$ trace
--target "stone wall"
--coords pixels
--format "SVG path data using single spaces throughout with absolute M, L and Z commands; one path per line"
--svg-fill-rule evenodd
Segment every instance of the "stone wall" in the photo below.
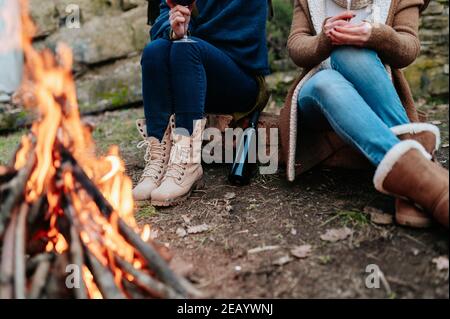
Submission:
M 140 55 L 149 39 L 149 26 L 147 26 L 147 0 L 30 0 L 31 14 L 37 25 L 38 31 L 35 41 L 37 48 L 46 46 L 54 48 L 59 41 L 67 43 L 74 50 L 75 67 L 74 67 L 80 106 L 83 113 L 95 112 L 140 103 L 142 99 L 140 67 Z M 421 37 L 423 44 L 423 53 L 416 63 L 405 71 L 412 86 L 415 96 L 436 96 L 448 98 L 449 71 L 448 58 L 449 27 L 448 22 L 449 9 L 447 0 L 432 0 L 422 19 Z M 22 113 L 13 113 L 12 117 L 0 111 L 0 129 L 15 127 L 14 116 Z M 67 23 L 73 22 L 79 12 L 80 28 L 68 28 Z
M 141 52 L 149 40 L 149 26 L 147 26 L 147 2 L 142 0 L 31 0 L 31 14 L 37 25 L 38 29 L 35 46 L 55 48 L 58 42 L 64 42 L 72 48 L 74 53 L 74 65 L 80 108 L 85 113 L 120 107 L 140 102 L 142 98 L 141 90 L 140 59 Z M 79 7 L 80 28 L 73 24 L 78 14 Z
M 148 41 L 149 28 L 146 24 L 146 0 L 31 0 L 31 12 L 39 27 L 39 31 L 37 45 L 45 45 L 53 47 L 60 41 L 68 43 L 74 50 L 76 76 L 80 106 L 83 112 L 97 111 L 141 102 L 140 53 Z M 423 17 L 420 35 L 423 45 L 423 53 L 414 65 L 405 70 L 415 96 L 448 96 L 449 74 L 448 58 L 449 30 L 448 25 L 449 9 L 447 0 L 432 0 Z M 79 6 L 81 15 L 81 28 L 69 29 L 65 25 L 69 10 L 74 4 Z
M 412 90 L 416 98 L 430 96 L 448 99 L 449 89 L 449 7 L 448 0 L 432 0 L 429 5 L 422 18 L 420 36 L 422 43 L 422 54 L 413 65 L 406 69 L 405 73 L 411 85 Z

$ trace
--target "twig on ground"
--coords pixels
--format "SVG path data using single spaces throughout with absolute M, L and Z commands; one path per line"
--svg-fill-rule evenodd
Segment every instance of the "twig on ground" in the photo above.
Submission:
M 71 242 L 70 250 L 71 260 L 74 265 L 77 265 L 78 269 L 81 269 L 84 264 L 83 251 L 81 241 L 78 233 L 74 225 L 72 225 L 70 230 Z M 87 292 L 84 280 L 80 280 L 80 286 L 76 288 L 74 294 L 77 299 L 87 299 Z
M 51 264 L 51 257 L 49 256 L 44 257 L 46 258 L 42 258 L 37 266 L 32 278 L 30 290 L 28 296 L 29 299 L 36 299 L 40 297 L 42 291 L 46 284 Z
M 271 245 L 273 246 L 263 246 L 251 249 L 246 252 L 249 254 L 255 254 L 268 251 L 280 249 L 280 246 L 276 245 Z
M 148 265 L 162 281 L 174 288 L 178 292 L 187 298 L 187 291 L 185 285 L 181 284 L 181 280 L 170 268 L 151 244 L 145 243 L 137 233 L 126 224 L 123 220 L 119 219 L 118 223 L 120 232 L 128 242 L 130 242 L 140 253 L 146 261 Z M 78 164 L 71 154 L 63 148 L 62 149 L 63 160 L 70 164 L 70 168 L 74 177 L 80 185 L 84 188 L 94 201 L 101 212 L 108 218 L 112 215 L 113 209 L 109 202 L 105 199 L 103 195 Z
M 157 281 L 150 276 L 140 271 L 135 268 L 131 264 L 120 258 L 116 258 L 117 264 L 126 272 L 134 277 L 134 279 L 138 285 L 146 290 L 151 294 L 156 297 L 161 298 L 178 299 L 182 299 L 184 297 L 179 294 L 171 288 L 162 283 Z
M 26 257 L 25 256 L 26 229 L 26 221 L 29 208 L 28 203 L 23 203 L 19 210 L 19 214 L 17 220 L 16 230 L 15 234 L 14 255 L 14 266 L 15 270 L 14 275 L 14 283 L 15 299 L 26 299 L 25 288 L 26 284 L 25 261 Z
M 91 253 L 86 248 L 86 255 L 88 256 L 89 262 L 91 267 L 90 268 L 94 276 L 94 278 L 101 292 L 103 297 L 107 299 L 125 299 L 124 294 L 120 291 L 119 287 L 116 286 L 113 274 L 107 267 L 103 266 L 97 258 Z
M 35 163 L 35 156 L 30 154 L 30 158 L 26 165 L 18 172 L 17 176 L 8 183 L 8 187 L 10 192 L 0 207 L 0 236 L 3 234 L 5 221 L 6 222 L 11 214 L 11 212 L 24 195 L 24 190 L 27 182 Z
M 13 299 L 13 289 L 14 267 L 14 243 L 16 227 L 16 222 L 17 216 L 16 212 L 13 212 L 10 221 L 3 238 L 3 243 L 1 259 L 0 272 L 0 299 Z

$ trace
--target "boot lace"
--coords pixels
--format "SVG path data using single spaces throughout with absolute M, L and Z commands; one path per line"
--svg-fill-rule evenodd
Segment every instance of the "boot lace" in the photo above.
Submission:
M 137 148 L 140 149 L 146 147 L 146 151 L 144 156 L 144 160 L 146 163 L 141 179 L 141 181 L 146 178 L 149 177 L 157 180 L 162 173 L 162 169 L 164 168 L 165 159 L 164 159 L 166 143 L 165 142 L 161 143 L 153 143 L 147 140 L 144 140 L 137 144 Z

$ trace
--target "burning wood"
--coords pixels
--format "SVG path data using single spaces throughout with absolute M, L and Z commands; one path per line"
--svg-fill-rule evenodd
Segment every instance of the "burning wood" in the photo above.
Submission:
M 71 51 L 65 46 L 59 46 L 56 57 L 49 51 L 37 52 L 32 46 L 31 40 L 34 28 L 26 9 L 26 1 L 22 1 L 22 24 L 23 28 L 22 47 L 25 58 L 25 68 L 23 84 L 20 91 L 24 105 L 37 112 L 37 120 L 33 123 L 30 134 L 23 137 L 10 167 L 0 167 L 0 298 L 152 298 L 186 298 L 194 291 L 184 279 L 177 276 L 168 266 L 168 260 L 155 243 L 149 242 L 149 225 L 140 230 L 133 216 L 134 206 L 131 193 L 131 180 L 125 175 L 124 165 L 119 156 L 117 148 L 113 146 L 106 157 L 96 158 L 90 131 L 81 122 L 77 104 L 75 88 L 71 73 L 72 61 Z M 67 287 L 67 269 L 80 272 L 80 280 L 74 283 L 75 290 Z

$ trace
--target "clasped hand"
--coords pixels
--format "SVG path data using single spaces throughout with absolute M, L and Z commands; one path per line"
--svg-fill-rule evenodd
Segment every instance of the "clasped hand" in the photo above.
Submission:
M 330 18 L 326 20 L 324 26 L 323 31 L 326 35 L 332 42 L 332 44 L 337 46 L 346 45 L 360 46 L 362 47 L 366 45 L 370 38 L 372 33 L 372 26 L 369 22 L 353 23 L 350 21 L 355 17 L 355 13 L 352 11 L 346 11 L 346 12 Z
M 170 24 L 174 34 L 177 39 L 181 39 L 186 35 L 190 21 L 191 17 L 191 8 L 178 5 L 174 5 L 170 0 L 166 0 L 170 8 L 171 8 L 169 18 Z

